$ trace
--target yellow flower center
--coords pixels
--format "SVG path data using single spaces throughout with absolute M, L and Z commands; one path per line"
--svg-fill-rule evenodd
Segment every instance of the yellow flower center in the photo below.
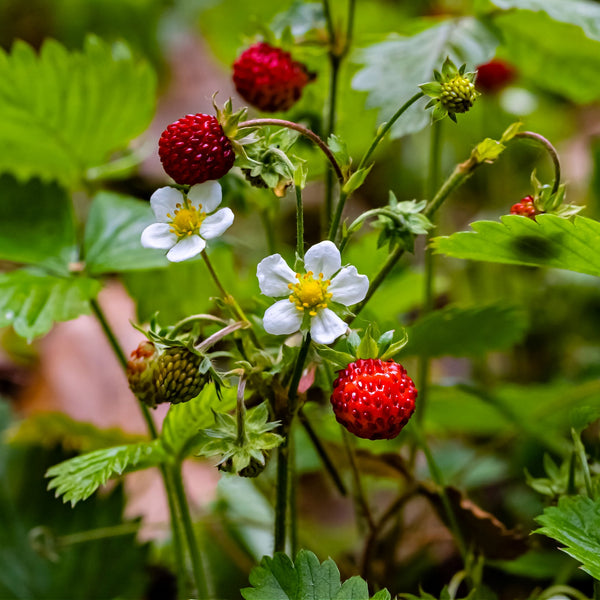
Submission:
M 201 204 L 198 209 L 187 202 L 183 206 L 179 203 L 177 204 L 173 215 L 167 213 L 167 216 L 170 220 L 170 231 L 180 238 L 189 236 L 199 234 L 200 227 L 207 215 L 202 210 Z
M 327 292 L 327 290 L 331 282 L 323 279 L 323 273 L 319 273 L 318 278 L 315 278 L 313 272 L 311 271 L 303 275 L 295 274 L 299 282 L 287 284 L 292 293 L 291 293 L 288 300 L 294 304 L 299 311 L 309 310 L 310 316 L 316 316 L 318 309 L 326 308 L 332 294 Z

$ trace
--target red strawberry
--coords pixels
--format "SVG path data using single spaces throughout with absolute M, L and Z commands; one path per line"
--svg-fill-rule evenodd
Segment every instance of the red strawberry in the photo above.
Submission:
M 537 210 L 534 204 L 534 200 L 532 196 L 528 195 L 519 202 L 513 205 L 510 210 L 510 214 L 525 216 L 534 220 L 536 215 L 540 214 L 540 211 Z
M 337 421 L 358 437 L 374 440 L 379 439 L 391 439 L 397 436 L 406 424 L 414 411 L 417 392 L 413 382 L 407 374 L 403 366 L 391 360 L 385 361 L 378 359 L 360 359 L 338 372 L 338 376 L 333 385 L 331 401 Z
M 248 102 L 260 110 L 266 112 L 286 111 L 300 98 L 303 89 L 314 77 L 303 64 L 293 60 L 291 54 L 262 41 L 253 45 L 242 53 L 235 62 L 233 66 L 233 80 L 239 94 Z
M 187 115 L 168 126 L 162 134 L 159 143 L 159 155 L 165 171 L 176 183 L 193 185 L 210 180 L 221 179 L 232 167 L 235 159 L 235 155 L 231 142 L 226 136 L 220 123 L 214 116 L 199 113 L 194 115 Z
M 477 67 L 477 72 L 476 85 L 482 91 L 488 93 L 494 93 L 501 90 L 514 80 L 517 71 L 511 65 L 500 59 L 494 59 Z

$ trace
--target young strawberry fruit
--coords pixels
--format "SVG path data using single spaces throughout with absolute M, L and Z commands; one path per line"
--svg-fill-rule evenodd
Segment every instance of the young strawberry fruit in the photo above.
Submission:
M 274 112 L 288 110 L 301 96 L 303 89 L 314 77 L 303 64 L 293 60 L 291 54 L 264 42 L 253 45 L 242 53 L 235 62 L 233 66 L 233 80 L 238 93 L 248 102 L 263 112 Z
M 231 142 L 224 132 L 223 128 L 215 116 L 199 113 L 194 115 L 186 115 L 168 126 L 162 134 L 159 143 L 159 156 L 165 171 L 176 183 L 184 185 L 192 185 L 222 178 L 232 168 L 235 159 L 235 155 Z
M 536 215 L 541 214 L 536 208 L 534 204 L 534 200 L 532 196 L 528 195 L 519 202 L 513 205 L 510 210 L 510 214 L 524 216 L 535 220 Z
M 397 436 L 406 424 L 414 411 L 417 394 L 413 381 L 408 376 L 403 366 L 391 360 L 385 361 L 378 359 L 358 359 L 339 372 L 333 386 L 331 401 L 337 421 L 358 437 L 374 440 L 379 439 L 391 439 Z
M 174 404 L 188 401 L 197 396 L 209 380 L 208 374 L 201 374 L 199 369 L 202 358 L 182 346 L 160 348 L 150 341 L 144 341 L 132 353 L 127 365 L 127 375 L 130 387 L 138 399 L 153 408 L 162 403 L 169 402 Z

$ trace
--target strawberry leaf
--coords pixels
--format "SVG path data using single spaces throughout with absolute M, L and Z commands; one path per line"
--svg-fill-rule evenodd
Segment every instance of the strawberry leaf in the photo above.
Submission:
M 12 325 L 17 334 L 30 340 L 47 333 L 55 322 L 66 321 L 90 312 L 89 300 L 93 299 L 100 290 L 100 282 L 87 278 L 62 278 L 26 270 L 19 270 L 0 275 L 0 327 Z
M 525 313 L 515 307 L 502 304 L 479 307 L 463 308 L 451 306 L 429 314 L 419 320 L 408 329 L 408 342 L 402 350 L 402 356 L 411 355 L 420 355 L 432 357 L 443 356 L 478 356 L 488 351 L 505 349 L 518 342 L 524 335 L 527 324 Z
M 70 263 L 76 259 L 76 232 L 71 200 L 64 189 L 55 184 L 46 185 L 38 180 L 32 180 L 23 185 L 9 175 L 0 176 L 0 259 L 21 263 L 39 265 L 60 274 L 68 274 Z
M 294 563 L 286 554 L 276 553 L 273 558 L 265 556 L 257 567 L 253 569 L 250 575 L 250 583 L 253 587 L 240 590 L 245 600 L 369 600 L 367 583 L 358 576 L 353 577 L 341 584 L 339 571 L 333 560 L 329 559 L 321 563 L 315 554 L 306 550 L 300 550 Z M 388 590 L 381 590 L 370 600 L 389 600 L 390 596 Z
M 37 176 L 45 180 L 56 180 L 70 188 L 86 177 L 86 170 L 105 164 L 112 152 L 124 149 L 132 139 L 144 131 L 152 118 L 155 102 L 155 75 L 148 64 L 134 60 L 124 44 L 109 45 L 93 37 L 88 37 L 82 52 L 71 52 L 56 41 L 46 41 L 38 56 L 33 48 L 22 42 L 15 42 L 9 54 L 0 50 L 0 112 L 3 116 L 0 126 L 0 145 L 4 150 L 0 156 L 0 172 L 11 172 L 21 180 Z
M 437 252 L 458 258 L 522 265 L 554 267 L 594 275 L 600 275 L 600 257 L 595 250 L 600 241 L 600 222 L 577 215 L 572 221 L 548 214 L 536 217 L 537 221 L 516 215 L 509 215 L 501 218 L 501 222 L 479 221 L 472 224 L 473 232 L 460 232 L 447 237 L 439 237 L 432 241 Z
M 72 507 L 79 501 L 87 499 L 102 485 L 110 479 L 125 473 L 143 469 L 160 464 L 167 460 L 167 456 L 159 440 L 151 441 L 102 449 L 78 456 L 53 466 L 45 473 L 51 480 L 48 486 L 49 490 L 56 489 L 55 496 L 62 496 L 64 502 L 71 502 Z
M 366 108 L 379 108 L 379 121 L 388 121 L 398 108 L 418 91 L 420 85 L 431 80 L 434 69 L 440 68 L 444 60 L 448 56 L 457 64 L 467 63 L 469 69 L 492 58 L 498 42 L 495 36 L 483 22 L 473 18 L 448 19 L 411 37 L 390 36 L 386 41 L 364 48 L 355 60 L 363 66 L 355 76 L 352 83 L 354 89 L 368 92 Z M 391 132 L 392 139 L 420 131 L 430 123 L 431 115 L 423 109 L 429 98 L 424 98 L 410 107 L 394 125 Z
M 142 230 L 156 220 L 148 203 L 130 197 L 108 192 L 101 192 L 95 196 L 90 211 L 85 232 L 84 253 L 87 272 L 96 275 L 113 272 L 122 272 L 136 270 L 143 270 L 159 267 L 165 267 L 169 264 L 165 256 L 165 251 L 143 248 L 140 241 Z
M 600 535 L 600 500 L 595 500 L 582 496 L 567 496 L 560 499 L 558 505 L 546 508 L 543 514 L 535 519 L 543 526 L 534 533 L 542 534 L 555 540 L 564 545 L 563 551 L 582 563 L 582 569 L 596 579 L 600 581 Z

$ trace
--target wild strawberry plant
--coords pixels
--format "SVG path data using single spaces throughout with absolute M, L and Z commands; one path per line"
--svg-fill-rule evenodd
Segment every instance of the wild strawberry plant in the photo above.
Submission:
M 154 148 L 165 171 L 160 186 L 143 199 L 111 191 L 111 185 L 130 176 L 142 158 L 133 140 L 148 128 L 155 106 L 154 70 L 125 46 L 90 36 L 80 52 L 48 40 L 39 51 L 20 41 L 0 56 L 0 142 L 8 151 L 0 156 L 0 258 L 11 266 L 0 277 L 0 324 L 31 342 L 59 323 L 90 313 L 101 325 L 147 425 L 146 437 L 104 430 L 57 415 L 32 416 L 9 429 L 11 444 L 33 446 L 46 439 L 80 452 L 47 468 L 48 488 L 77 510 L 111 479 L 156 466 L 161 473 L 171 533 L 161 561 L 177 578 L 173 597 L 319 600 L 600 598 L 600 512 L 597 426 L 600 392 L 589 357 L 597 356 L 597 323 L 600 223 L 568 197 L 557 150 L 525 108 L 514 108 L 514 97 L 536 99 L 534 92 L 509 87 L 520 79 L 576 105 L 600 99 L 600 8 L 590 1 L 497 0 L 478 2 L 458 16 L 439 16 L 443 3 L 428 3 L 429 18 L 382 4 L 335 6 L 323 3 L 296 2 L 278 15 L 271 4 L 254 8 L 270 15 L 257 35 L 229 60 L 232 84 L 250 107 L 213 95 L 213 111 L 183 115 L 165 128 Z M 4 597 L 59 597 L 61 552 L 77 541 L 44 527 L 29 532 L 49 574 L 28 586 L 15 567 L 0 575 Z M 137 348 L 121 348 L 97 296 L 108 280 L 120 280 L 136 303 L 142 340 Z M 191 512 L 182 465 L 198 458 L 220 472 L 219 502 L 201 518 Z M 204 10 L 207 38 L 218 52 L 227 34 L 213 23 L 227 12 L 226 4 Z M 557 299 L 564 295 L 591 319 L 574 340 L 566 331 L 574 321 Z M 106 598 L 140 595 L 132 570 L 122 583 L 97 585 Z M 454 203 L 475 196 L 478 202 L 463 227 Z M 404 33 L 375 41 L 368 34 L 374 13 L 377 33 L 388 33 L 387 18 Z M 7 528 L 5 547 L 17 550 L 22 530 Z M 17 513 L 14 493 L 6 492 L 6 520 Z M 157 405 L 170 405 L 162 424 L 154 417 Z M 236 3 L 231 22 L 250 7 Z M 503 204 L 488 216 L 501 188 Z M 554 106 L 555 121 L 568 109 Z M 97 537 L 119 535 L 109 527 Z

